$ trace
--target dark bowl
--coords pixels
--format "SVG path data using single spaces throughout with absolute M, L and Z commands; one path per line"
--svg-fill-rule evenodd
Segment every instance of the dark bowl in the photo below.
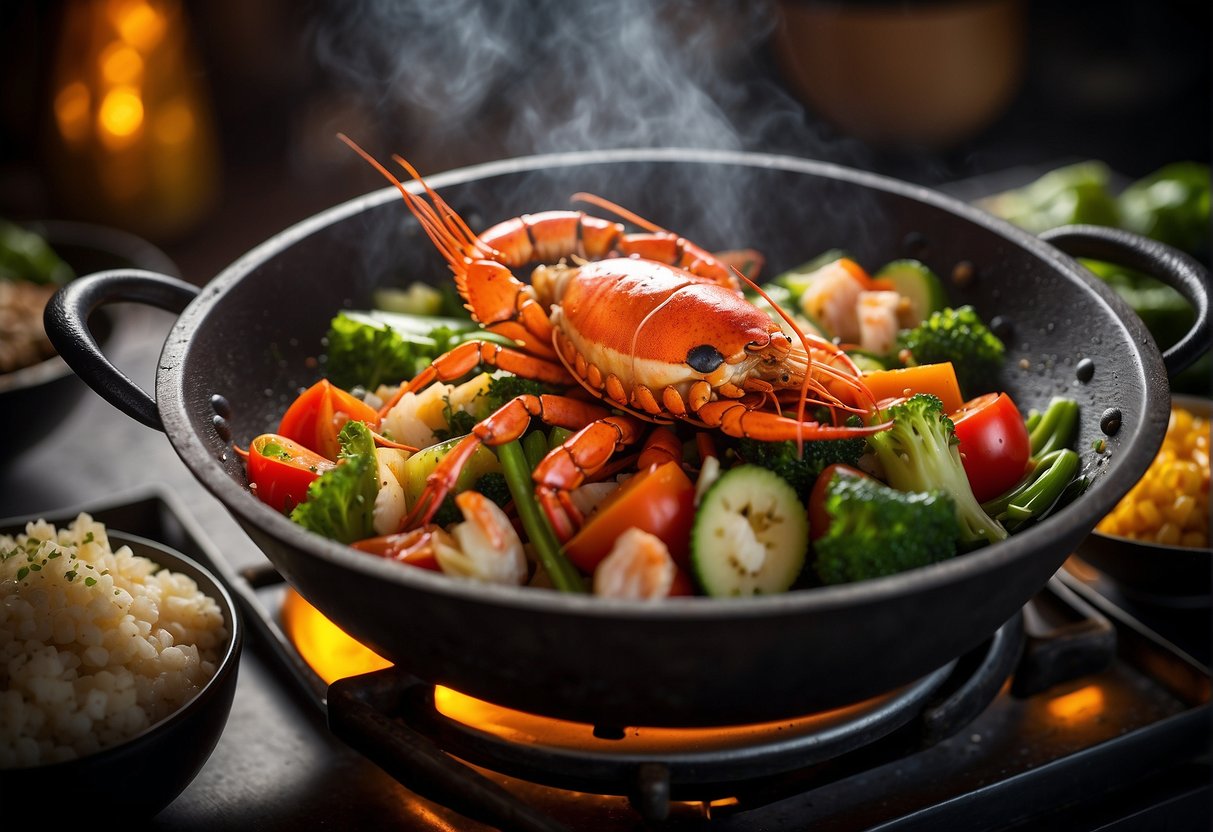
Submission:
M 1082 541 L 1077 550 L 1078 556 L 1111 579 L 1123 593 L 1137 600 L 1167 605 L 1205 605 L 1213 603 L 1213 549 L 1176 546 L 1141 541 L 1094 531 Z M 1213 411 L 1213 403 L 1208 399 L 1184 395 L 1173 395 L 1172 402 L 1207 419 Z
M 123 743 L 74 760 L 27 768 L 0 770 L 0 814 L 9 820 L 27 815 L 41 822 L 87 817 L 126 821 L 150 818 L 167 806 L 189 785 L 211 755 L 225 727 L 236 688 L 239 659 L 243 644 L 243 628 L 233 598 L 214 575 L 195 561 L 159 543 L 115 530 L 107 530 L 112 548 L 129 545 L 136 555 L 147 557 L 163 567 L 190 576 L 202 592 L 215 599 L 220 606 L 229 635 L 213 676 L 191 700 L 172 714 Z M 25 521 L 3 521 L 0 534 L 14 534 L 24 530 Z
M 87 388 L 58 355 L 8 373 L 0 374 L 0 464 L 42 440 L 67 417 Z M 21 226 L 42 236 L 61 258 L 69 264 L 77 275 L 85 275 L 101 269 L 134 268 L 177 275 L 176 265 L 155 246 L 132 234 L 108 227 L 65 221 L 20 222 Z M 119 316 L 110 310 L 99 310 L 96 316 L 97 335 L 107 345 L 119 330 Z

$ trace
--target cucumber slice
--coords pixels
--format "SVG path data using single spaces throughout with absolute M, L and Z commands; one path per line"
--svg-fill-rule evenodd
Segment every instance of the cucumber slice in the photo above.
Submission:
M 706 493 L 696 514 L 691 536 L 691 561 L 696 580 L 708 595 L 722 597 L 779 593 L 788 590 L 800 575 L 805 563 L 808 545 L 808 524 L 806 510 L 791 485 L 770 470 L 753 465 L 741 465 L 722 474 Z
M 919 261 L 911 259 L 903 259 L 890 262 L 874 275 L 874 279 L 878 281 L 887 280 L 892 289 L 910 301 L 912 311 L 911 320 L 903 321 L 903 326 L 916 326 L 931 314 L 943 308 L 946 304 L 946 298 L 941 280 L 929 268 Z

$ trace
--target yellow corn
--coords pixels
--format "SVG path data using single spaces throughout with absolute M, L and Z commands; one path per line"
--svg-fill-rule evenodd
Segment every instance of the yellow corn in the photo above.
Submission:
M 1096 528 L 1103 533 L 1173 545 L 1203 548 L 1209 545 L 1209 496 L 1210 473 L 1209 459 L 1210 421 L 1176 405 L 1173 409 L 1165 438 L 1158 455 L 1145 474 L 1120 503 Z

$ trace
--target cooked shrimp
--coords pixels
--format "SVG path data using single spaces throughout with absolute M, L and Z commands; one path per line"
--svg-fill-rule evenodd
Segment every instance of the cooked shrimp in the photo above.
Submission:
M 644 600 L 665 598 L 669 595 L 676 575 L 676 566 L 665 543 L 659 538 L 638 528 L 630 528 L 618 537 L 610 553 L 599 563 L 594 573 L 593 592 L 597 596 Z
M 506 514 L 494 503 L 479 493 L 471 490 L 456 494 L 455 500 L 466 521 L 454 525 L 449 530 L 454 540 L 454 546 L 442 540 L 435 540 L 435 554 L 440 567 L 445 574 L 487 582 L 520 585 L 527 580 L 528 568 L 522 542 Z
M 864 291 L 859 294 L 857 304 L 859 331 L 859 345 L 863 349 L 879 355 L 886 355 L 892 351 L 899 327 L 898 315 L 902 296 L 896 291 Z
M 860 336 L 857 303 L 864 286 L 848 269 L 839 263 L 834 263 L 822 268 L 801 296 L 800 303 L 802 310 L 809 316 L 822 324 L 831 334 L 848 342 L 853 342 Z

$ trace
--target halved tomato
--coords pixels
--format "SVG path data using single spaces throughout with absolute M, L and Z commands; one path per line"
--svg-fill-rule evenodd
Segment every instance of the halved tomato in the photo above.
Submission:
M 302 393 L 291 405 L 283 416 L 278 429 L 278 434 L 293 440 L 333 461 L 337 460 L 340 449 L 338 434 L 345 423 L 351 419 L 364 422 L 373 429 L 378 429 L 379 415 L 375 409 L 344 390 L 333 385 L 327 379 L 323 379 Z
M 639 528 L 658 537 L 666 544 L 674 561 L 683 570 L 689 569 L 689 537 L 694 514 L 694 485 L 676 461 L 670 461 L 650 468 L 635 475 L 609 495 L 565 546 L 565 554 L 583 572 L 592 574 L 597 565 L 611 550 L 616 539 L 629 528 Z
M 950 415 L 955 427 L 961 458 L 974 495 L 979 502 L 990 500 L 1015 486 L 1024 475 L 1030 455 L 1029 435 L 1023 419 L 1016 406 L 1006 393 L 989 393 L 971 400 Z
M 434 549 L 434 537 L 437 527 L 429 526 L 417 529 L 351 542 L 351 547 L 377 556 L 433 571 L 441 571 Z
M 306 500 L 308 485 L 322 473 L 336 467 L 336 463 L 286 437 L 275 434 L 264 434 L 255 438 L 250 444 L 247 463 L 247 472 L 259 499 L 281 512 L 286 512 Z

